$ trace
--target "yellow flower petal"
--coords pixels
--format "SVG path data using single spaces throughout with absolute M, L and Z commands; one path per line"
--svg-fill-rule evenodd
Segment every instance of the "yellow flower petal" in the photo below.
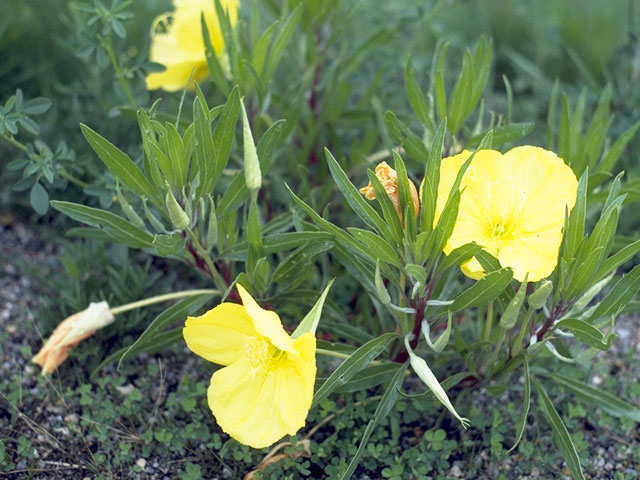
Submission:
M 315 362 L 315 337 L 311 334 L 305 334 L 295 341 L 296 354 L 282 353 L 257 366 L 250 358 L 242 358 L 213 374 L 208 392 L 208 403 L 218 423 L 223 430 L 239 442 L 254 448 L 263 448 L 272 444 L 287 434 L 293 435 L 303 426 L 312 400 L 316 369 Z
M 241 284 L 237 284 L 237 288 L 246 310 L 248 314 L 252 319 L 255 330 L 266 338 L 276 347 L 280 350 L 292 353 L 296 353 L 293 341 L 283 328 L 281 321 L 277 313 L 269 310 L 262 309 Z
M 223 55 L 224 41 L 213 1 L 205 0 L 174 0 L 174 13 L 160 15 L 154 23 L 150 51 L 150 61 L 166 66 L 166 70 L 162 72 L 155 72 L 148 75 L 146 81 L 147 88 L 151 90 L 159 88 L 169 91 L 177 91 L 185 87 L 191 71 L 195 68 L 194 79 L 199 81 L 205 78 L 208 74 L 203 37 L 201 27 L 201 16 L 204 15 L 214 52 L 219 56 Z M 237 23 L 238 0 L 222 0 L 221 5 L 228 13 L 231 25 Z M 164 31 L 158 31 L 158 25 L 164 26 Z
M 462 193 L 456 225 L 443 251 L 448 254 L 454 249 L 472 241 L 476 242 L 500 261 L 501 265 L 513 268 L 515 280 L 523 281 L 528 272 L 530 282 L 539 281 L 552 273 L 557 263 L 557 257 L 562 238 L 565 209 L 572 209 L 576 201 L 577 180 L 572 170 L 555 154 L 538 147 L 526 146 L 515 148 L 503 155 L 493 150 L 484 150 L 477 152 L 461 182 Z M 466 150 L 458 155 L 442 159 L 435 224 L 441 213 L 458 171 L 471 153 Z M 485 272 L 474 257 L 461 266 L 463 273 L 472 278 L 481 278 Z
M 209 361 L 223 365 L 228 365 L 245 355 L 247 341 L 257 335 L 251 319 L 243 306 L 237 304 L 225 302 L 210 310 L 200 317 L 188 317 L 183 330 L 183 335 L 188 348 L 198 355 Z

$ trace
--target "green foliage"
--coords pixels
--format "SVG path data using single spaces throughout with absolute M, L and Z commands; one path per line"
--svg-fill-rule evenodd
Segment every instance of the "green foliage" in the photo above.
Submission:
M 466 428 L 468 420 L 457 414 L 450 397 L 475 428 L 484 432 L 483 447 L 497 460 L 514 451 L 533 457 L 527 424 L 537 410 L 531 408 L 531 390 L 573 478 L 583 478 L 580 454 L 585 447 L 581 432 L 570 433 L 556 400 L 570 394 L 630 423 L 639 421 L 637 406 L 558 371 L 562 363 L 577 368 L 614 344 L 616 316 L 629 306 L 640 289 L 640 266 L 617 278 L 617 271 L 640 252 L 640 243 L 619 235 L 628 204 L 640 200 L 634 171 L 622 175 L 619 164 L 633 165 L 632 147 L 640 124 L 631 120 L 634 106 L 620 105 L 633 84 L 632 67 L 612 75 L 608 58 L 627 41 L 600 18 L 622 18 L 620 5 L 605 11 L 590 1 L 583 16 L 604 37 L 598 46 L 586 40 L 567 2 L 546 2 L 548 21 L 542 29 L 521 21 L 522 31 L 514 32 L 508 19 L 523 19 L 514 2 L 474 5 L 427 3 L 408 17 L 405 2 L 387 2 L 378 8 L 341 0 L 244 2 L 235 25 L 218 0 L 213 1 L 221 32 L 209 31 L 203 15 L 198 26 L 209 76 L 178 94 L 146 92 L 144 76 L 160 68 L 147 62 L 151 21 L 168 6 L 147 2 L 58 2 L 61 25 L 33 32 L 38 39 L 51 32 L 54 59 L 68 58 L 51 75 L 52 88 L 43 88 L 37 59 L 26 56 L 14 24 L 1 24 L 11 35 L 9 58 L 24 58 L 32 83 L 25 86 L 0 68 L 9 90 L 0 112 L 0 137 L 11 154 L 3 181 L 3 206 L 29 189 L 27 207 L 63 228 L 69 226 L 49 206 L 78 223 L 67 234 L 101 256 L 111 248 L 106 285 L 98 287 L 83 274 L 83 251 L 64 253 L 63 264 L 80 288 L 60 294 L 66 310 L 78 310 L 95 298 L 127 303 L 158 279 L 151 265 L 186 276 L 180 283 L 170 275 L 161 286 L 171 290 L 191 286 L 214 287 L 220 299 L 238 300 L 233 286 L 239 281 L 263 304 L 280 313 L 294 337 L 318 330 L 318 353 L 343 359 L 339 366 L 322 364 L 310 417 L 316 424 L 336 410 L 337 395 L 346 413 L 334 419 L 324 441 L 312 446 L 312 458 L 300 460 L 298 439 L 292 439 L 282 463 L 265 467 L 256 477 L 285 478 L 312 474 L 347 479 L 361 470 L 386 479 L 442 475 L 472 443 L 440 408 L 444 405 Z M 508 149 L 528 136 L 558 153 L 580 179 L 575 207 L 568 209 L 557 268 L 547 280 L 535 287 L 515 281 L 513 272 L 473 242 L 443 254 L 458 218 L 462 181 L 474 155 L 460 169 L 440 212 L 437 208 L 442 158 L 467 149 Z M 259 463 L 261 456 L 205 426 L 204 384 L 186 378 L 168 401 L 189 427 L 180 431 L 163 421 L 139 432 L 147 448 L 113 441 L 106 428 L 118 415 L 108 401 L 93 435 L 106 451 L 93 454 L 92 469 L 110 476 L 140 473 L 125 460 L 149 447 L 175 458 L 193 450 L 203 437 L 218 466 L 211 467 L 198 455 L 180 466 L 179 478 L 207 478 L 223 468 L 237 476 Z M 90 410 L 108 364 L 118 358 L 125 369 L 139 354 L 167 351 L 182 338 L 179 325 L 186 316 L 201 313 L 212 294 L 201 292 L 153 314 L 138 314 L 131 330 L 119 325 L 116 345 L 93 366 L 94 381 L 77 387 L 80 406 Z M 503 412 L 481 412 L 464 401 L 472 387 L 494 394 L 518 392 L 518 406 L 511 404 L 509 429 L 503 425 Z M 393 194 L 370 167 L 381 159 L 392 163 L 396 177 Z M 429 389 L 424 393 L 401 393 L 408 364 Z M 459 266 L 475 257 L 487 274 L 473 283 L 459 275 Z M 426 425 L 408 449 L 400 449 L 400 425 Z M 22 435 L 9 447 L 33 464 L 33 444 Z M 548 32 L 555 31 L 567 44 L 558 58 L 549 55 Z M 133 394 L 125 399 L 134 419 L 144 400 Z M 22 12 L 29 25 L 37 25 L 37 5 Z M 376 202 L 364 198 L 358 187 L 368 180 Z M 583 81 L 568 85 L 568 63 Z M 9 445 L 0 438 L 0 464 Z M 579 409 L 569 407 L 570 420 L 580 419 Z M 523 375 L 522 389 L 509 379 Z M 462 28 L 450 28 L 457 15 Z M 222 39 L 223 53 L 213 50 Z

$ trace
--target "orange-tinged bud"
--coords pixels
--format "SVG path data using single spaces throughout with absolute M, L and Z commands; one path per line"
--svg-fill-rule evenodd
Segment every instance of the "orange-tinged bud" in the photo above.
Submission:
M 399 217 L 403 222 L 403 214 L 400 209 L 400 204 L 398 196 L 398 184 L 396 171 L 383 161 L 376 166 L 375 171 L 376 176 L 384 188 L 391 201 Z M 415 215 L 418 215 L 420 204 L 418 193 L 413 182 L 409 179 L 409 186 L 411 198 L 413 202 Z M 372 200 L 376 199 L 375 191 L 371 183 L 359 190 L 368 200 Z
M 91 303 L 88 308 L 72 315 L 59 324 L 39 352 L 31 360 L 42 367 L 42 375 L 52 373 L 66 358 L 75 345 L 94 334 L 96 330 L 104 327 L 115 321 L 107 301 L 96 303 Z

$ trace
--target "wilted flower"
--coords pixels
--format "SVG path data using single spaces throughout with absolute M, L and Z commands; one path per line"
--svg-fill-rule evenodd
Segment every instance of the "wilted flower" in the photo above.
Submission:
M 238 284 L 237 288 L 244 305 L 226 302 L 220 304 L 200 317 L 188 317 L 183 332 L 188 348 L 207 360 L 226 366 L 213 374 L 208 392 L 208 403 L 220 427 L 239 442 L 254 448 L 262 448 L 270 445 L 288 433 L 293 435 L 304 425 L 312 401 L 316 370 L 315 352 L 316 342 L 314 334 L 306 332 L 294 340 L 285 332 L 277 313 L 261 308 L 244 288 Z
M 474 241 L 498 259 L 503 267 L 511 267 L 517 280 L 522 282 L 528 272 L 528 282 L 539 281 L 552 273 L 557 263 L 558 252 L 562 239 L 566 209 L 571 210 L 576 202 L 577 182 L 575 174 L 555 153 L 533 146 L 522 146 L 513 149 L 504 154 L 493 150 L 482 150 L 477 152 L 463 178 L 460 187 L 462 192 L 456 224 L 444 250 L 448 255 L 453 249 Z M 472 153 L 466 150 L 459 154 L 442 160 L 435 221 L 439 218 L 458 171 Z M 473 258 L 461 266 L 464 274 L 477 280 L 485 274 L 478 260 Z
M 203 14 L 209 33 L 212 46 L 216 55 L 221 56 L 223 51 L 224 41 L 213 0 L 173 0 L 175 11 L 171 13 L 167 13 L 156 18 L 152 28 L 152 38 L 150 50 L 150 61 L 164 65 L 166 70 L 149 74 L 146 79 L 147 89 L 152 90 L 161 88 L 167 91 L 176 91 L 184 88 L 193 69 L 194 71 L 194 81 L 200 81 L 208 76 L 208 68 L 206 59 L 204 42 L 201 29 L 201 14 Z M 221 0 L 221 5 L 227 11 L 231 25 L 236 24 L 238 9 L 238 0 Z
M 59 324 L 39 352 L 31 360 L 42 367 L 42 375 L 51 373 L 67 358 L 69 353 L 75 345 L 94 334 L 96 330 L 104 327 L 115 321 L 107 301 L 96 303 L 91 303 L 88 308 L 69 317 Z
M 398 194 L 398 184 L 396 171 L 383 161 L 376 166 L 375 170 L 375 174 L 387 193 L 392 202 L 397 213 L 401 220 L 403 220 L 403 213 L 400 208 L 400 204 Z M 409 186 L 411 198 L 413 202 L 414 210 L 415 214 L 418 214 L 420 206 L 419 196 L 415 186 L 411 180 L 409 180 Z M 373 187 L 371 183 L 359 190 L 368 200 L 373 200 L 377 198 Z

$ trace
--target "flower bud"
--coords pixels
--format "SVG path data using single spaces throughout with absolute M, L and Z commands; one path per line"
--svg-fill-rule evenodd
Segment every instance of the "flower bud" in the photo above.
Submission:
M 528 298 L 528 302 L 529 306 L 535 309 L 541 308 L 545 303 L 548 297 L 551 293 L 553 289 L 553 283 L 548 280 L 544 280 L 540 282 L 538 287 Z
M 72 315 L 59 324 L 39 352 L 31 360 L 42 367 L 42 375 L 52 373 L 67 357 L 72 348 L 81 341 L 93 335 L 95 331 L 112 323 L 115 319 L 106 300 L 98 303 L 91 303 L 88 308 Z
M 403 214 L 400 208 L 400 203 L 398 195 L 398 183 L 396 171 L 383 161 L 376 166 L 375 170 L 375 174 L 384 188 L 388 196 L 391 200 L 399 217 L 403 222 Z M 418 215 L 420 204 L 418 193 L 415 186 L 411 180 L 409 180 L 409 188 L 415 214 Z M 373 200 L 377 198 L 372 184 L 370 183 L 359 190 L 368 200 Z
M 243 123 L 243 137 L 244 159 L 244 164 L 245 180 L 247 188 L 252 192 L 254 192 L 260 189 L 262 181 L 262 176 L 258 156 L 244 105 L 242 102 L 241 104 Z
M 169 187 L 165 198 L 165 205 L 169 214 L 170 221 L 174 227 L 181 230 L 185 230 L 189 228 L 190 224 L 189 217 L 178 203 L 173 194 Z

